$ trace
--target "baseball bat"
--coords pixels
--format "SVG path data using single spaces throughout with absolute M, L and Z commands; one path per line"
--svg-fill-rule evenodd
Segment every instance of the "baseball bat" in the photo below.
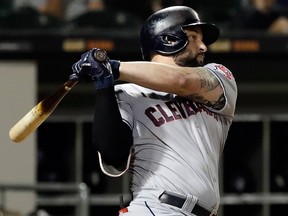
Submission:
M 40 126 L 50 115 L 55 109 L 69 91 L 76 85 L 77 81 L 69 80 L 65 83 L 53 93 L 52 94 L 41 101 L 35 106 L 22 118 L 10 129 L 9 134 L 11 140 L 17 143 L 21 142 Z
M 59 88 L 53 93 L 41 101 L 35 106 L 22 118 L 11 128 L 9 132 L 9 136 L 11 140 L 17 143 L 21 142 L 37 129 L 51 114 L 62 100 L 69 91 L 76 85 L 78 81 L 72 80 L 68 80 Z M 107 60 L 107 56 L 106 52 L 102 50 L 96 49 L 93 54 L 93 57 L 97 60 L 103 62 Z

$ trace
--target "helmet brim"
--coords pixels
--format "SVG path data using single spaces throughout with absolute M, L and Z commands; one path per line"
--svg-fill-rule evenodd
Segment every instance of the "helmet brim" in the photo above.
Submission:
M 220 35 L 220 31 L 218 27 L 214 24 L 202 22 L 196 22 L 198 23 L 193 23 L 186 25 L 183 26 L 183 30 L 184 29 L 191 26 L 199 26 L 201 28 L 203 36 L 203 42 L 206 44 L 204 45 L 209 45 L 215 42 L 216 42 Z

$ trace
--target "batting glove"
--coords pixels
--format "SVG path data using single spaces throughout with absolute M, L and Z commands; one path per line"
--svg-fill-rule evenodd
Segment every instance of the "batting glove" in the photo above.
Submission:
M 114 85 L 114 79 L 110 62 L 108 58 L 99 60 L 98 58 L 97 60 L 97 52 L 100 50 L 95 48 L 81 55 L 81 59 L 72 66 L 72 70 L 73 72 L 71 76 L 70 75 L 70 79 L 75 80 L 81 80 L 92 81 L 96 87 L 96 89 L 100 89 L 109 87 Z

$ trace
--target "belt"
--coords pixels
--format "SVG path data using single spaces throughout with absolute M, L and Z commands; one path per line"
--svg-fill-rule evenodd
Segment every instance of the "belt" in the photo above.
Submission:
M 160 195 L 159 199 L 161 202 L 162 203 L 168 204 L 181 209 L 183 206 L 186 200 L 186 199 L 181 197 L 170 194 L 166 192 L 165 192 L 161 195 Z M 218 216 L 216 215 L 218 214 L 213 211 L 211 212 L 206 209 L 202 207 L 196 203 L 192 211 L 190 212 L 198 216 Z

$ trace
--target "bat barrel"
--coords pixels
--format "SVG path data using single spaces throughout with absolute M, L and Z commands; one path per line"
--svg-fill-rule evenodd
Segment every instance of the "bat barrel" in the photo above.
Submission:
M 50 115 L 58 105 L 64 97 L 74 86 L 79 81 L 69 80 L 57 90 L 49 96 L 40 102 L 35 106 L 21 119 L 10 129 L 9 134 L 10 139 L 15 142 L 18 143 L 22 141 L 38 128 Z

